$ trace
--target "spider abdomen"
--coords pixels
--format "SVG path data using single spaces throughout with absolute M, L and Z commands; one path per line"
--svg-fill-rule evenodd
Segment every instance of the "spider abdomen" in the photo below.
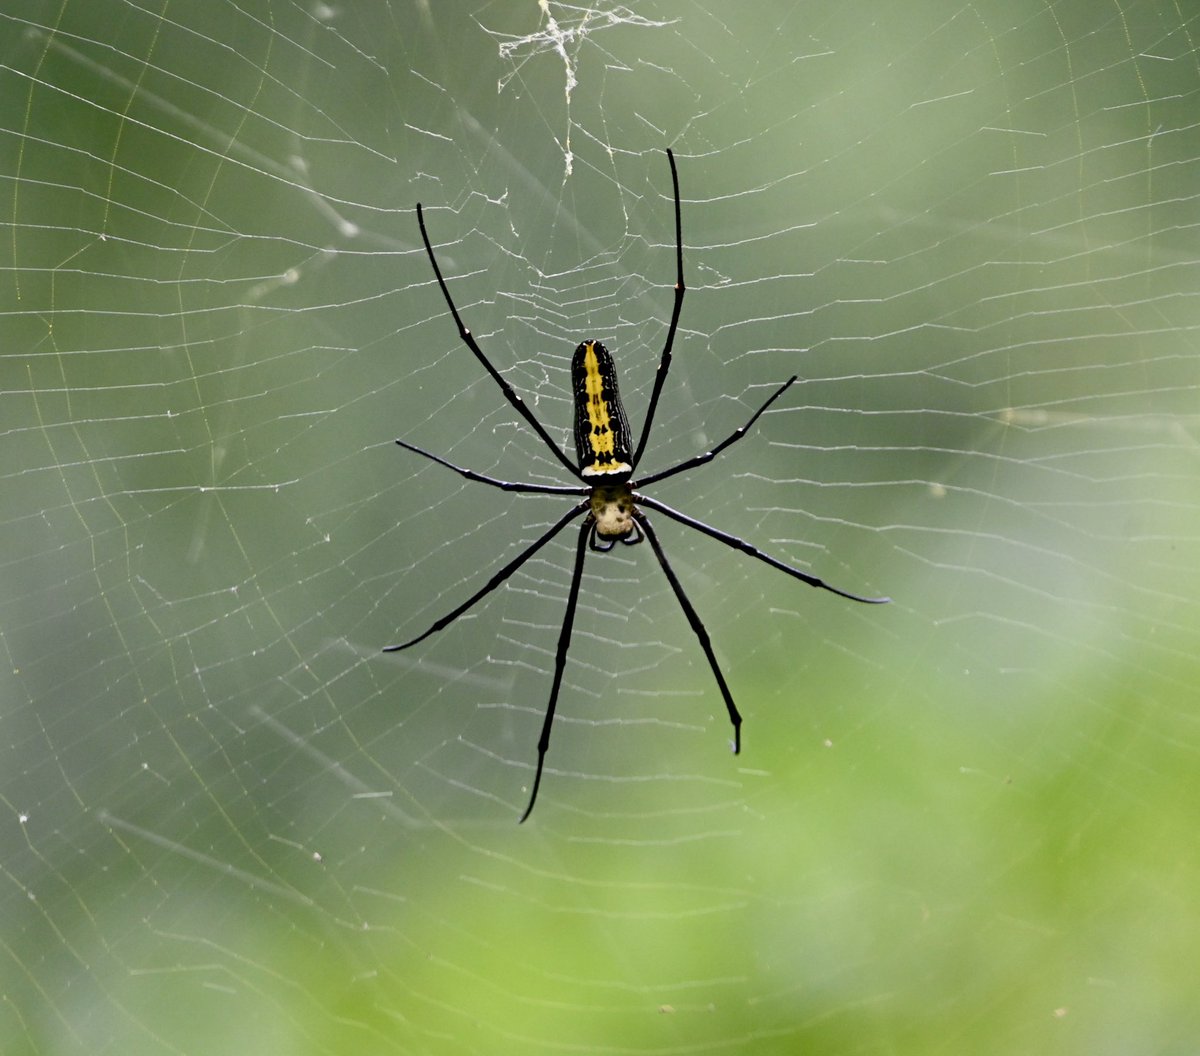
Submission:
M 575 438 L 580 474 L 584 477 L 606 476 L 619 480 L 627 479 L 632 472 L 629 427 L 619 394 L 614 362 L 608 350 L 598 341 L 585 341 L 576 348 L 572 361 L 572 381 L 575 404 Z

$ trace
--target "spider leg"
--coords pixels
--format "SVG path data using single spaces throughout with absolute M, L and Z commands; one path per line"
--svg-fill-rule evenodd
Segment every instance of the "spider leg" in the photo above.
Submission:
M 636 468 L 646 447 L 657 406 L 670 366 L 673 346 L 685 292 L 683 265 L 680 193 L 676 166 L 672 150 L 668 147 L 666 152 L 670 167 L 673 187 L 675 218 L 675 237 L 677 278 L 675 286 L 673 310 L 658 368 L 656 374 L 639 442 L 630 463 Z
M 460 337 L 491 376 L 515 410 L 520 414 L 547 446 L 551 452 L 568 470 L 572 476 L 578 476 L 578 470 L 529 409 L 521 397 L 491 363 L 480 348 L 471 332 L 462 321 L 442 275 L 427 233 L 421 203 L 416 206 L 420 232 L 440 289 L 455 321 Z
M 840 589 L 764 553 L 746 541 L 692 518 L 653 498 L 638 493 L 634 496 L 636 501 L 737 550 L 749 555 L 812 586 L 823 589 L 850 600 L 871 604 L 881 604 L 890 602 L 891 598 L 860 596 Z
M 409 648 L 452 623 L 455 619 L 501 584 L 561 531 L 569 522 L 587 509 L 588 503 L 584 502 L 572 508 L 542 536 L 494 574 L 482 588 L 450 612 L 438 620 L 423 633 L 409 641 L 385 647 L 383 652 L 395 652 Z
M 422 456 L 450 469 L 469 480 L 486 484 L 508 492 L 569 495 L 580 495 L 587 494 L 589 490 L 586 486 L 562 486 L 502 481 L 456 465 L 433 453 L 397 438 L 395 443 L 405 449 Z
M 794 374 L 790 379 L 777 389 L 759 408 L 746 423 L 709 451 L 690 458 L 672 467 L 631 483 L 632 487 L 644 486 L 707 463 L 712 460 L 720 453 L 745 435 L 763 413 L 798 379 Z
M 563 675 L 579 594 L 587 540 L 592 528 L 590 517 L 582 523 L 577 545 L 573 573 L 568 595 L 566 608 L 555 657 L 555 668 L 550 695 L 537 748 L 538 754 L 535 776 L 529 802 L 518 823 L 523 823 L 529 816 L 536 802 L 542 776 L 545 756 L 548 749 L 550 735 Z
M 703 623 L 692 605 L 672 568 L 648 519 L 640 513 L 635 513 L 634 517 L 643 530 L 659 563 L 662 568 L 707 659 L 725 703 L 734 732 L 734 753 L 740 752 L 740 728 L 742 720 L 714 654 L 709 636 Z

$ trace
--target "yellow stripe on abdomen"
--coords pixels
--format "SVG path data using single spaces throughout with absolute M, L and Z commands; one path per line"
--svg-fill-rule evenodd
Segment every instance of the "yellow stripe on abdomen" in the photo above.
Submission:
M 628 424 L 618 391 L 615 368 L 611 355 L 599 341 L 585 341 L 578 346 L 572 359 L 572 373 L 575 404 L 575 438 L 580 471 L 583 476 L 631 474 Z

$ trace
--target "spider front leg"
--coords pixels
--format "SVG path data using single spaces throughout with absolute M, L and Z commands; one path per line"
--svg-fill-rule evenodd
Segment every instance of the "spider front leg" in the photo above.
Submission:
M 449 625 L 467 610 L 499 586 L 544 546 L 550 542 L 565 526 L 585 509 L 585 504 L 579 504 L 567 512 L 544 534 L 493 575 L 486 584 L 453 610 L 433 623 L 426 631 L 414 638 L 402 643 L 384 647 L 383 652 L 397 652 L 415 645 Z
M 594 526 L 593 518 L 589 516 L 581 526 L 576 549 L 574 566 L 565 613 L 555 657 L 555 668 L 551 691 L 537 747 L 538 755 L 534 780 L 529 802 L 518 823 L 524 822 L 533 810 L 537 797 L 543 772 L 545 756 L 549 746 L 550 735 L 563 676 L 579 594 L 587 540 L 591 536 Z
M 669 562 L 654 530 L 645 515 L 637 511 L 634 516 L 644 533 L 707 659 L 724 701 L 734 732 L 734 754 L 740 753 L 740 729 L 742 720 L 731 693 L 717 662 L 707 630 L 689 599 Z
M 874 597 L 857 595 L 834 586 L 817 577 L 793 567 L 763 552 L 745 540 L 722 531 L 687 515 L 649 496 L 638 494 L 635 499 L 645 505 L 734 549 L 746 554 L 811 586 L 822 589 L 847 599 L 866 604 L 887 604 L 892 600 L 888 597 Z

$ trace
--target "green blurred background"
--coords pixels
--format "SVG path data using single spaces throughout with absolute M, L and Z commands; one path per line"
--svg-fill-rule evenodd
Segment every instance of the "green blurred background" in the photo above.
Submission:
M 1196 1052 L 1200 870 L 1196 635 L 1200 578 L 1196 338 L 1200 64 L 1188 6 L 1133 2 L 871 2 L 318 4 L 0 0 L 2 251 L 0 590 L 0 1049 L 5 1053 L 1178 1053 Z M 421 250 L 413 206 L 419 199 L 466 322 L 551 431 L 567 440 L 569 352 L 591 335 L 615 350 L 631 417 L 640 424 L 671 307 L 670 145 L 679 160 L 689 296 L 645 469 L 665 467 L 722 439 L 790 373 L 802 381 L 728 454 L 653 494 L 849 589 L 896 599 L 873 609 L 810 590 L 659 517 L 660 535 L 711 634 L 746 721 L 739 758 L 708 668 L 646 546 L 590 558 L 539 808 L 520 829 L 569 576 L 570 534 L 454 627 L 405 653 L 383 656 L 381 646 L 416 635 L 556 518 L 565 500 L 498 495 L 395 448 L 397 435 L 506 480 L 562 477 L 458 340 Z

